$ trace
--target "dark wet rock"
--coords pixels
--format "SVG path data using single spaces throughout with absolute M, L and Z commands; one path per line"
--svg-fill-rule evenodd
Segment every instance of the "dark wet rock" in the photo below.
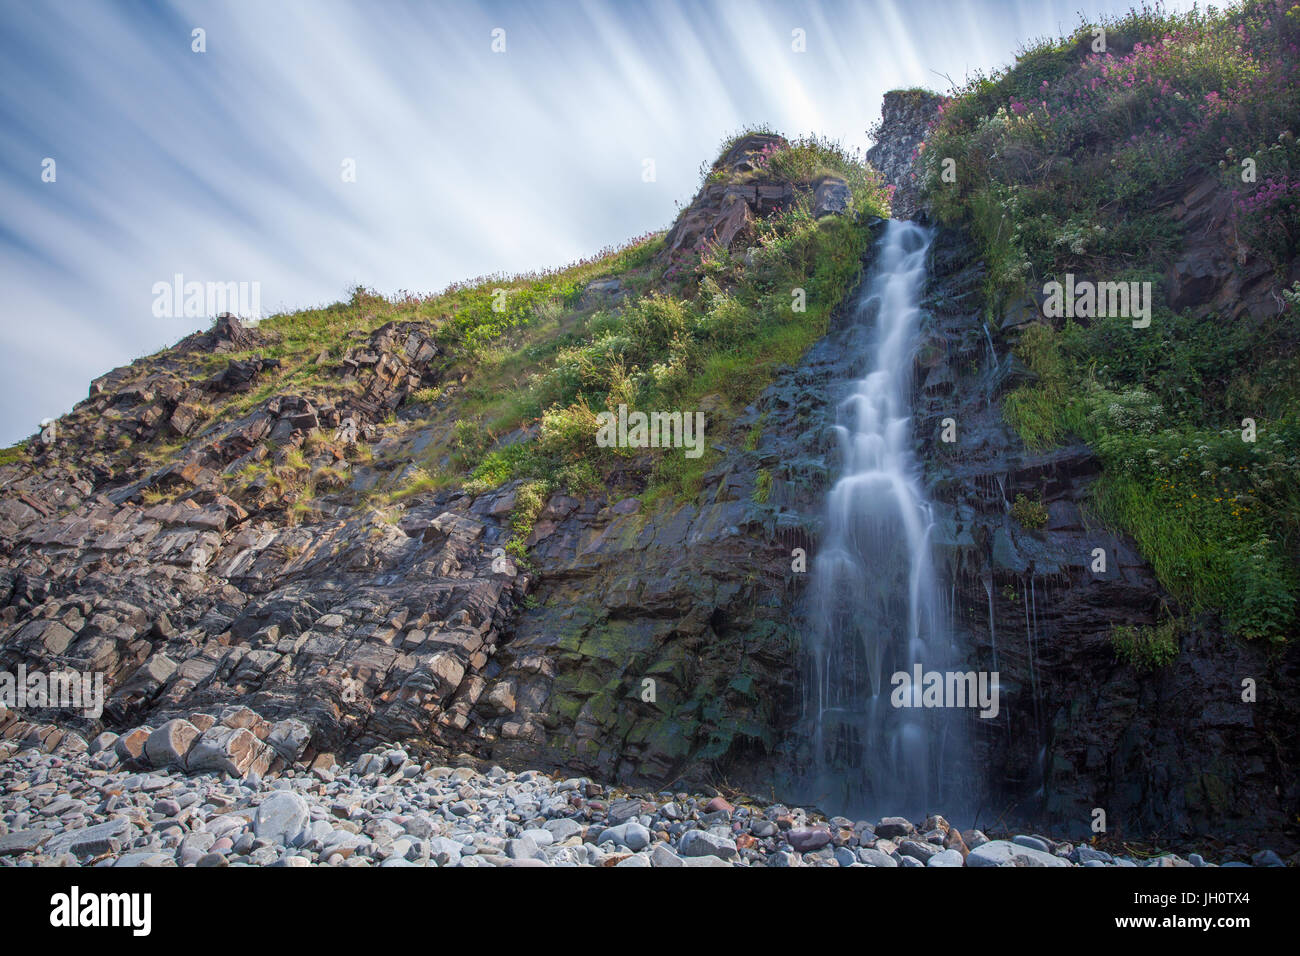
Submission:
M 1283 758 L 1267 740 L 1266 725 L 1295 720 L 1293 702 L 1276 697 L 1266 705 L 1244 705 L 1232 690 L 1242 674 L 1276 673 L 1283 683 L 1300 669 L 1293 650 L 1278 665 L 1267 663 L 1264 647 L 1221 636 L 1211 620 L 1201 619 L 1184 638 L 1171 666 L 1142 676 L 1117 660 L 1108 635 L 1116 624 L 1154 624 L 1168 599 L 1130 540 L 1110 532 L 1090 511 L 1089 490 L 1101 470 L 1094 452 L 1076 441 L 1039 454 L 1027 451 L 1002 419 L 1002 398 L 1015 381 L 1006 374 L 1015 327 L 990 334 L 980 318 L 979 293 L 983 270 L 962 237 L 942 231 L 933 246 L 934 270 L 920 353 L 956 371 L 950 393 L 918 394 L 914 413 L 936 519 L 935 539 L 945 574 L 953 581 L 958 642 L 974 649 L 973 664 L 1001 674 L 1001 713 L 995 721 L 970 719 L 977 764 L 988 769 L 989 799 L 1014 806 L 1013 816 L 1026 823 L 1071 821 L 1069 835 L 1087 839 L 1094 807 L 1105 809 L 1109 825 L 1132 835 L 1256 832 L 1265 819 L 1282 828 L 1286 797 L 1275 790 Z M 1049 519 L 1043 529 L 1024 528 L 1007 513 L 1019 493 L 1044 505 Z M 955 448 L 939 441 L 939 423 L 951 415 L 959 426 Z M 1095 548 L 1105 551 L 1105 571 L 1093 571 Z

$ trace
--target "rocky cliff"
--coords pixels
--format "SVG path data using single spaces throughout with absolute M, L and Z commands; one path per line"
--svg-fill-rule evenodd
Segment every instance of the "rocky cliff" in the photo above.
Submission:
M 465 477 L 425 490 L 422 462 L 460 469 L 477 437 L 458 420 L 482 367 L 448 331 L 446 319 L 381 322 L 359 292 L 348 326 L 306 348 L 302 326 L 245 327 L 234 317 L 93 382 L 88 399 L 0 467 L 0 668 L 103 674 L 108 699 L 102 716 L 40 705 L 0 714 L 0 736 L 16 745 L 77 748 L 105 730 L 131 733 L 99 760 L 140 760 L 149 731 L 167 727 L 173 761 L 185 765 L 189 748 L 220 749 L 226 766 L 242 773 L 326 754 L 355 755 L 379 743 L 646 782 L 724 776 L 739 765 L 756 787 L 766 768 L 740 758 L 773 752 L 797 694 L 796 631 L 789 604 L 791 546 L 803 539 L 758 492 L 773 469 L 808 468 L 804 486 L 815 497 L 819 465 L 788 460 L 789 442 L 821 443 L 806 422 L 818 399 L 813 387 L 792 400 L 787 384 L 735 415 L 720 396 L 704 396 L 712 461 L 692 498 L 643 496 L 645 467 L 619 463 L 601 490 L 547 492 L 517 540 L 520 509 L 537 484 L 519 479 L 471 489 Z M 870 233 L 844 179 L 819 166 L 805 177 L 766 168 L 790 144 L 773 134 L 736 139 L 659 248 L 660 289 L 719 249 L 752 258 L 756 224 L 797 207 L 813 230 L 826 217 L 854 220 L 853 230 Z M 619 314 L 630 295 L 627 273 L 578 285 L 559 307 L 584 316 Z M 492 440 L 497 450 L 539 434 L 536 421 Z M 285 754 L 265 743 L 273 734 L 295 742 Z
M 1226 840 L 1292 830 L 1288 809 L 1296 799 L 1293 770 L 1300 752 L 1276 732 L 1297 718 L 1293 688 L 1300 662 L 1293 647 L 1280 654 L 1265 644 L 1231 638 L 1206 623 L 1184 633 L 1172 665 L 1144 673 L 1118 658 L 1111 639 L 1115 626 L 1155 625 L 1171 600 L 1130 540 L 1113 532 L 1093 513 L 1090 487 L 1100 473 L 1100 463 L 1088 446 L 1074 442 L 1046 452 L 1030 452 L 1005 422 L 1003 399 L 1029 372 L 1010 351 L 996 351 L 982 317 L 982 266 L 961 234 L 943 230 L 935 244 L 932 292 L 919 363 L 916 429 L 938 518 L 937 546 L 946 564 L 957 631 L 982 668 L 1000 671 L 1004 709 L 995 721 L 971 720 L 979 764 L 989 768 L 986 812 L 1007 819 L 1049 822 L 1085 838 L 1096 807 L 1105 811 L 1109 832 L 1172 842 L 1211 832 Z M 1012 308 L 1003 318 L 997 341 L 1010 349 L 1026 327 L 1023 312 Z M 1263 689 L 1256 703 L 1243 700 L 1243 681 L 1249 677 Z M 1017 498 L 1042 504 L 1041 516 L 1016 509 Z M 942 442 L 942 422 L 956 421 L 957 441 Z
M 867 152 L 867 159 L 894 189 L 892 200 L 892 216 L 901 219 L 914 219 L 923 216 L 922 183 L 918 175 L 918 156 L 924 145 L 925 135 L 943 103 L 942 97 L 924 90 L 891 90 L 883 96 L 881 120 L 870 130 L 875 143 Z
M 602 488 L 548 490 L 517 547 L 507 548 L 534 483 L 421 482 L 414 463 L 431 451 L 444 463 L 471 441 L 450 417 L 424 416 L 474 385 L 427 321 L 392 321 L 346 332 L 292 372 L 269 354 L 276 336 L 227 318 L 167 351 L 105 375 L 53 434 L 0 468 L 0 667 L 103 672 L 110 699 L 101 718 L 52 707 L 0 713 L 0 735 L 14 745 L 75 746 L 104 730 L 167 729 L 164 760 L 245 772 L 398 742 L 417 750 L 661 786 L 678 781 L 723 783 L 782 796 L 808 761 L 801 722 L 801 634 L 809 624 L 804 581 L 817 547 L 825 493 L 838 467 L 830 430 L 841 391 L 862 372 L 868 331 L 839 312 L 813 346 L 779 369 L 757 397 L 724 415 L 725 397 L 705 396 L 711 456 L 690 496 L 648 496 L 634 466 Z M 1011 308 L 989 327 L 984 264 L 961 230 L 943 229 L 934 246 L 916 384 L 914 429 L 938 517 L 935 542 L 950 589 L 950 613 L 972 663 L 1001 673 L 1004 699 L 997 721 L 971 720 L 975 763 L 988 769 L 979 822 L 1036 821 L 1086 837 L 1096 807 L 1120 835 L 1169 841 L 1210 833 L 1241 839 L 1290 826 L 1298 751 L 1281 729 L 1296 721 L 1297 653 L 1232 639 L 1200 624 L 1184 634 L 1173 665 L 1145 674 L 1115 658 L 1114 625 L 1155 625 L 1168 597 L 1132 543 L 1089 513 L 1089 490 L 1100 469 L 1095 453 L 1078 441 L 1032 453 L 1005 422 L 1004 397 L 1034 375 L 1010 352 L 1033 317 Z M 721 247 L 731 262 L 754 259 L 757 224 L 804 202 L 815 218 L 844 217 L 869 236 L 880 222 L 851 209 L 845 180 L 822 172 L 801 180 L 763 175 L 765 157 L 785 141 L 757 134 L 734 143 L 661 246 L 658 263 L 668 277 Z M 894 184 L 897 216 L 920 215 L 913 160 L 938 98 L 890 93 L 874 160 Z M 629 289 L 619 277 L 584 284 L 574 300 L 617 313 Z M 1188 259 L 1180 281 L 1202 298 L 1219 294 L 1219 273 Z M 148 762 L 148 731 L 125 735 L 102 761 Z M 399 511 L 381 506 L 368 493 L 397 477 L 417 479 Z M 538 432 L 536 424 L 492 438 L 498 450 Z M 1260 683 L 1260 703 L 1241 702 L 1242 679 Z M 1041 522 L 1016 509 L 1019 498 L 1042 506 Z M 956 441 L 941 439 L 945 418 L 956 422 Z

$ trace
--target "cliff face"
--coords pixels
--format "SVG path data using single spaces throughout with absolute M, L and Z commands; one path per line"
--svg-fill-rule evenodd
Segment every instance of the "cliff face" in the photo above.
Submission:
M 646 783 L 722 781 L 782 796 L 808 760 L 800 730 L 800 637 L 808 625 L 805 584 L 819 537 L 826 492 L 838 468 L 830 427 L 842 393 L 864 370 L 868 330 L 833 319 L 828 332 L 708 440 L 716 454 L 690 501 L 613 491 L 548 492 L 524 541 L 526 563 L 505 550 L 528 483 L 516 479 L 494 488 L 430 487 L 393 514 L 357 496 L 395 474 L 408 474 L 425 449 L 453 451 L 465 439 L 450 421 L 415 417 L 416 394 L 465 388 L 446 346 L 418 321 L 345 332 L 312 363 L 311 389 L 263 354 L 271 339 L 230 319 L 167 352 L 96 380 L 89 398 L 22 462 L 0 465 L 0 668 L 101 670 L 110 698 L 102 719 L 53 708 L 0 713 L 0 736 L 16 744 L 75 746 L 101 730 L 161 725 L 180 716 L 230 752 L 238 725 L 263 742 L 223 756 L 240 771 L 398 740 L 419 749 Z M 988 769 L 979 802 L 991 816 L 1031 821 L 1087 837 L 1094 807 L 1105 809 L 1112 833 L 1169 840 L 1211 832 L 1229 837 L 1288 827 L 1300 752 L 1278 728 L 1295 724 L 1298 657 L 1193 627 L 1171 666 L 1144 675 L 1115 659 L 1112 626 L 1155 624 L 1166 597 L 1131 542 L 1104 529 L 1088 510 L 1099 461 L 1079 442 L 1033 454 L 1003 421 L 1003 398 L 1032 374 L 1008 352 L 1032 317 L 1012 309 L 986 329 L 983 266 L 960 231 L 941 230 L 934 245 L 916 379 L 914 430 L 938 519 L 934 541 L 950 586 L 950 613 L 973 666 L 1001 672 L 1002 711 L 994 722 L 972 717 L 973 764 Z M 828 176 L 813 184 L 708 184 L 664 243 L 669 265 L 704 241 L 739 249 L 754 221 L 807 191 L 820 216 L 844 213 L 839 182 Z M 894 185 L 897 216 L 919 215 L 912 157 L 939 99 L 889 93 L 874 160 Z M 1191 258 L 1179 274 L 1212 299 L 1230 279 Z M 742 174 L 773 137 L 739 141 L 722 162 L 728 175 Z M 1030 529 L 1011 512 L 1019 494 L 1044 504 L 1045 521 Z M 333 490 L 303 508 L 292 492 L 295 473 Z M 627 289 L 603 279 L 579 292 L 616 306 Z M 1259 682 L 1259 704 L 1241 702 L 1242 679 Z M 229 414 L 210 421 L 212 403 L 234 397 Z M 941 422 L 956 419 L 958 441 L 940 440 Z
M 375 512 L 345 510 L 302 526 L 264 517 L 259 520 L 214 489 L 214 475 L 243 461 L 262 434 L 302 438 L 323 413 L 320 407 L 282 399 L 218 432 L 182 463 L 169 464 L 131 485 L 96 494 L 91 481 L 52 469 L 24 469 L 10 478 L 4 505 L 2 668 L 104 672 L 109 699 L 102 720 L 55 708 L 0 714 L 0 733 L 16 743 L 60 739 L 55 727 L 89 740 L 101 729 L 121 730 L 221 712 L 236 703 L 257 713 L 261 727 L 294 717 L 307 725 L 300 758 L 323 752 L 354 753 L 380 742 L 406 741 L 417 747 L 638 781 L 709 777 L 743 757 L 771 753 L 797 705 L 797 634 L 792 549 L 808 545 L 807 532 L 785 512 L 794 500 L 815 514 L 826 480 L 823 389 L 843 371 L 843 353 L 828 339 L 797 369 L 790 370 L 725 433 L 709 436 L 725 453 L 694 503 L 644 506 L 635 498 L 551 496 L 527 541 L 534 572 L 525 572 L 503 553 L 520 483 L 474 496 L 455 490 L 433 493 L 390 523 Z M 86 412 L 115 409 L 130 423 L 155 417 L 137 385 L 114 391 L 103 382 Z M 144 505 L 137 489 L 165 480 L 192 485 L 176 502 Z M 409 352 L 400 336 L 376 350 L 374 365 L 396 364 Z M 737 768 L 755 787 L 773 766 L 761 758 Z M 754 501 L 764 469 L 773 475 L 769 502 Z M 757 425 L 762 438 L 744 447 Z
M 379 323 L 380 304 L 358 294 L 349 312 L 326 310 L 327 336 L 305 348 L 299 325 L 247 328 L 230 316 L 172 348 L 96 379 L 87 399 L 0 470 L 0 670 L 101 672 L 108 699 L 102 717 L 53 706 L 0 712 L 0 736 L 13 744 L 79 749 L 99 733 L 187 721 L 241 774 L 326 753 L 350 756 L 379 743 L 656 783 L 686 776 L 700 781 L 739 764 L 757 787 L 771 763 L 737 758 L 773 753 L 797 694 L 797 637 L 791 605 L 791 549 L 802 539 L 765 500 L 773 475 L 793 467 L 786 454 L 800 442 L 816 448 L 823 436 L 808 424 L 819 383 L 805 382 L 793 398 L 788 367 L 769 396 L 735 414 L 718 395 L 703 397 L 712 461 L 692 499 L 640 498 L 646 465 L 631 460 L 597 489 L 547 491 L 518 541 L 519 511 L 537 483 L 519 480 L 468 489 L 467 448 L 507 448 L 537 434 L 537 423 L 483 441 L 454 416 L 478 396 L 468 346 L 447 340 L 448 316 Z M 786 178 L 764 166 L 786 141 L 760 133 L 736 141 L 659 250 L 665 277 L 694 267 L 702 252 L 733 247 L 738 262 L 757 221 L 801 201 L 812 230 L 831 216 L 866 234 L 846 181 L 821 169 L 813 179 Z M 558 306 L 571 341 L 573 320 L 627 309 L 633 280 L 627 271 L 566 290 Z M 461 468 L 457 480 L 434 487 L 424 467 Z M 274 730 L 296 742 L 286 756 L 266 743 Z M 822 479 L 814 473 L 800 477 L 812 504 Z M 147 761 L 123 743 L 120 759 Z M 250 727 L 259 744 L 231 734 Z
M 1075 442 L 1043 453 L 1029 452 L 1003 418 L 1003 399 L 1029 373 L 1013 354 L 995 351 L 983 320 L 983 267 L 970 243 L 958 232 L 942 229 L 935 243 L 931 294 L 918 367 L 915 427 L 937 516 L 936 542 L 951 584 L 953 618 L 959 639 L 982 669 L 1000 671 L 1003 708 L 997 719 L 970 721 L 978 765 L 988 769 L 985 809 L 1087 838 L 1094 808 L 1105 810 L 1108 833 L 1170 841 L 1213 832 L 1226 840 L 1291 829 L 1288 810 L 1296 798 L 1293 768 L 1300 751 L 1276 732 L 1299 717 L 1292 688 L 1300 674 L 1300 658 L 1292 646 L 1279 655 L 1266 644 L 1231 638 L 1205 620 L 1184 635 L 1172 664 L 1144 674 L 1118 659 L 1110 637 L 1115 625 L 1154 625 L 1171 600 L 1130 540 L 1109 530 L 1093 513 L 1090 492 L 1101 465 L 1089 447 Z M 1001 348 L 1013 347 L 1025 329 L 1023 312 L 1012 308 L 999 323 Z M 1041 527 L 1026 527 L 1011 509 L 1021 494 L 1046 508 Z M 951 416 L 958 424 L 957 442 L 941 442 L 941 422 Z M 1258 703 L 1242 700 L 1246 677 L 1259 684 Z M 1097 548 L 1105 553 L 1104 571 L 1097 563 Z
M 270 718 L 301 717 L 310 725 L 313 749 L 331 750 L 425 733 L 434 715 L 451 722 L 450 699 L 466 677 L 481 669 L 531 580 L 527 575 L 494 572 L 490 544 L 502 535 L 498 527 L 447 514 L 435 503 L 411 508 L 396 525 L 362 509 L 336 508 L 301 525 L 290 510 L 260 510 L 283 496 L 284 471 L 313 467 L 324 481 L 357 441 L 431 368 L 439 350 L 416 332 L 385 327 L 357 350 L 356 367 L 344 362 L 339 374 L 359 380 L 358 395 L 335 403 L 280 393 L 226 424 L 210 429 L 169 461 L 114 478 L 95 454 L 97 428 L 139 438 L 163 427 L 184 438 L 181 412 L 238 371 L 261 363 L 219 359 L 225 343 L 258 335 L 227 318 L 211 335 L 196 337 L 161 359 L 110 374 L 92 385 L 92 396 L 64 421 L 54 444 L 38 447 L 31 465 L 7 468 L 2 514 L 0 667 L 103 672 L 108 699 L 101 722 L 54 710 L 23 715 L 34 726 L 50 718 L 89 737 L 102 727 L 121 729 L 241 703 Z M 275 465 L 248 485 L 241 504 L 225 494 L 221 479 L 265 460 Z M 207 384 L 186 379 L 186 370 L 215 356 L 224 370 Z M 152 492 L 169 488 L 172 500 L 149 504 Z M 81 448 L 79 466 L 69 471 L 67 450 Z M 9 738 L 28 733 L 12 713 Z M 333 437 L 305 446 L 309 433 Z
M 894 90 L 886 93 L 883 98 L 881 122 L 871 130 L 875 143 L 867 152 L 867 159 L 884 177 L 886 182 L 894 187 L 892 214 L 897 219 L 915 219 L 923 215 L 916 160 L 927 130 L 943 102 L 943 97 L 921 90 Z

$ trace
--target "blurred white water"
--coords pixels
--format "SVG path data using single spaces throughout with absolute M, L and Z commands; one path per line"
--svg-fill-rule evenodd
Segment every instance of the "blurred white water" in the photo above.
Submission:
M 945 670 L 953 658 L 951 637 L 930 552 L 931 509 L 923 494 L 913 445 L 910 395 L 930 232 L 911 222 L 889 221 L 872 270 L 856 299 L 852 321 L 875 324 L 865 373 L 838 408 L 836 431 L 842 448 L 843 472 L 829 493 L 826 532 L 813 567 L 812 628 L 809 636 L 805 694 L 806 715 L 812 736 L 814 771 L 806 786 L 821 806 L 836 812 L 920 816 L 960 797 L 960 782 L 944 755 L 952 749 L 964 715 L 946 708 L 902 708 L 891 706 L 891 675 L 921 665 L 926 671 Z

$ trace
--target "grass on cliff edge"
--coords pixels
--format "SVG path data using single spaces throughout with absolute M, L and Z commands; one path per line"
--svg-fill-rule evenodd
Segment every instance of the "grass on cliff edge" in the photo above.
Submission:
M 1216 609 L 1232 633 L 1281 641 L 1294 629 L 1300 578 L 1300 332 L 1299 289 L 1281 293 L 1288 303 L 1280 315 L 1228 318 L 1173 312 L 1165 298 L 1164 275 L 1184 244 L 1170 209 L 1195 184 L 1210 181 L 1227 201 L 1237 254 L 1271 263 L 1281 289 L 1294 274 L 1300 230 L 1300 151 L 1295 137 L 1300 97 L 1300 3 L 1253 0 L 1230 10 L 1169 13 L 1145 8 L 1103 23 L 1109 49 L 1094 53 L 1095 26 L 1084 24 L 1069 37 L 1033 44 L 1004 72 L 977 77 L 945 105 L 923 149 L 924 184 L 937 219 L 969 228 L 989 271 L 986 290 L 991 328 L 997 329 L 1004 310 L 1065 273 L 1107 281 L 1151 281 L 1156 301 L 1149 329 L 1134 330 L 1124 319 L 1032 326 L 1015 348 L 1039 379 L 1008 394 L 1003 413 L 1030 447 L 1046 447 L 1077 434 L 1098 450 L 1105 470 L 1093 490 L 1095 507 L 1107 521 L 1132 535 L 1167 589 L 1193 610 Z M 956 183 L 941 178 L 945 159 L 955 160 Z M 1242 181 L 1246 158 L 1255 165 L 1255 182 Z
M 733 417 L 767 387 L 779 366 L 792 362 L 826 330 L 831 312 L 853 284 L 870 235 L 865 223 L 871 216 L 888 215 L 888 199 L 878 177 L 861 164 L 849 177 L 854 216 L 812 219 L 809 194 L 786 212 L 755 222 L 744 257 L 710 247 L 653 269 L 647 282 L 630 285 L 622 302 L 590 311 L 560 311 L 545 335 L 520 338 L 491 356 L 491 364 L 509 378 L 507 387 L 488 393 L 473 381 L 466 388 L 473 401 L 461 407 L 480 427 L 462 426 L 451 472 L 433 481 L 452 481 L 468 470 L 470 490 L 482 490 L 516 478 L 546 489 L 587 493 L 606 485 L 615 473 L 642 475 L 630 491 L 648 488 L 650 496 L 694 497 L 719 454 L 710 446 L 699 459 L 687 459 L 678 449 L 651 454 L 596 447 L 597 412 L 626 405 L 632 410 L 706 410 L 706 447 L 719 440 Z M 810 170 L 847 169 L 855 160 L 842 150 L 814 140 L 800 140 L 770 157 L 771 167 Z M 499 440 L 505 433 L 516 437 L 506 444 Z
M 620 468 L 650 467 L 648 497 L 694 498 L 720 455 L 715 447 L 737 414 L 769 384 L 780 366 L 793 362 L 827 330 L 831 313 L 855 282 L 870 237 L 869 218 L 888 215 L 888 193 L 877 175 L 853 156 L 821 140 L 798 140 L 771 154 L 758 175 L 807 183 L 824 174 L 840 175 L 849 183 L 852 199 L 851 215 L 812 218 L 810 189 L 791 208 L 755 222 L 744 255 L 707 247 L 660 271 L 651 289 L 582 319 L 558 349 L 533 346 L 535 356 L 525 386 L 511 399 L 513 414 L 496 419 L 494 429 L 517 427 L 536 415 L 539 425 L 527 440 L 486 451 L 473 469 L 470 489 L 488 488 L 510 479 L 525 479 L 550 489 L 569 488 L 580 492 L 599 485 Z M 596 447 L 597 413 L 623 404 L 631 410 L 706 410 L 706 452 L 691 460 L 675 449 L 649 454 Z

